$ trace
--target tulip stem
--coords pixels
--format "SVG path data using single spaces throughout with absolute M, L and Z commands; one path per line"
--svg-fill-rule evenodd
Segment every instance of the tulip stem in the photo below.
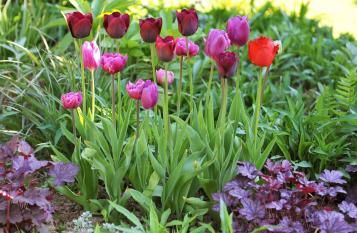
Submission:
M 118 98 L 118 104 L 117 102 L 118 108 L 117 106 L 118 112 L 118 117 L 120 121 L 121 113 L 122 97 L 121 79 L 121 74 L 122 73 L 118 72 L 118 85 L 117 83 L 118 87 L 117 86 L 118 90 L 118 94 L 117 92 Z
M 153 79 L 156 85 L 157 83 L 156 77 L 155 64 L 155 43 L 151 43 L 150 45 L 151 53 L 151 61 L 152 71 Z
M 113 74 L 112 76 L 111 84 L 112 88 L 112 122 L 113 124 L 115 129 L 116 129 L 115 118 L 115 89 L 114 84 L 115 78 Z
M 95 113 L 95 81 L 94 70 L 91 70 L 91 88 L 92 94 L 91 92 L 92 96 L 92 104 L 91 102 L 92 106 L 91 119 L 94 123 Z
M 221 77 L 221 87 L 222 91 L 221 104 L 221 111 L 220 115 L 219 124 L 220 126 L 224 125 L 226 112 L 227 100 L 227 95 L 228 91 L 227 80 L 225 78 Z
M 82 51 L 81 46 L 80 47 L 81 43 L 80 40 L 76 40 L 77 47 L 80 53 L 81 69 L 81 84 L 82 88 L 83 102 L 83 115 L 86 115 L 86 85 L 85 80 L 84 67 Z
M 207 90 L 206 97 L 206 104 L 208 104 L 208 102 L 211 96 L 211 87 L 213 78 L 214 68 L 214 63 L 211 59 L 211 64 L 209 78 Z
M 75 115 L 74 111 L 76 110 L 72 109 L 71 111 L 72 121 L 72 129 L 75 140 L 77 140 L 76 132 L 75 121 Z
M 240 79 L 240 72 L 242 65 L 241 67 L 241 63 L 242 62 L 238 61 L 238 67 L 236 73 L 236 91 L 237 93 L 239 89 Z M 240 57 L 240 47 L 238 47 L 237 50 L 237 55 L 239 59 Z
M 168 138 L 169 134 L 169 121 L 168 104 L 168 63 L 166 63 L 165 66 L 165 71 L 164 88 L 164 120 L 165 128 L 166 138 Z
M 137 141 L 139 137 L 140 121 L 140 100 L 137 100 L 136 103 L 136 116 L 137 120 L 136 124 L 137 123 L 136 135 L 136 139 Z
M 264 92 L 267 82 L 268 74 L 270 70 L 270 67 L 272 66 L 268 66 L 265 71 L 264 76 L 263 87 L 261 91 L 261 103 L 263 103 L 264 99 L 264 94 L 263 96 Z
M 181 102 L 181 98 L 182 82 L 182 70 L 183 60 L 183 56 L 180 56 L 179 61 L 180 66 L 179 67 L 180 71 L 179 76 L 180 74 L 178 86 L 178 90 L 177 94 L 178 92 L 177 107 L 177 114 L 179 118 L 180 114 L 180 110 Z
M 254 126 L 253 124 L 254 130 L 254 143 L 256 147 L 258 131 L 259 119 L 260 112 L 261 106 L 262 88 L 263 84 L 262 69 L 261 69 L 259 74 L 258 81 L 258 88 L 256 97 L 256 101 L 254 115 Z
M 189 81 L 190 95 L 190 114 L 192 114 L 193 110 L 193 80 L 191 68 L 189 53 L 189 41 L 187 36 L 186 39 L 186 45 L 187 57 L 187 61 L 189 77 Z M 192 121 L 192 116 L 191 118 L 191 123 Z

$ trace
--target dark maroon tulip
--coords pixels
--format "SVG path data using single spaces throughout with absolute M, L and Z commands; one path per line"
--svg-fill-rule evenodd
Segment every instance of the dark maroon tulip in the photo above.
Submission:
M 183 36 L 188 36 L 192 35 L 197 31 L 198 27 L 198 17 L 197 13 L 195 9 L 190 9 L 188 10 L 184 9 L 180 12 L 176 12 L 176 14 L 178 22 L 178 28 L 180 32 Z
M 119 12 L 114 12 L 111 14 L 105 14 L 104 16 L 104 20 L 103 25 L 106 31 L 111 38 L 114 38 L 118 39 L 124 36 L 128 29 L 130 22 L 130 18 L 128 14 L 122 14 Z
M 157 36 L 156 41 L 156 48 L 158 56 L 159 59 L 164 62 L 168 62 L 172 60 L 174 56 L 175 45 L 175 41 L 174 37 L 170 36 L 163 38 L 159 36 Z
M 71 33 L 73 38 L 83 38 L 87 37 L 90 33 L 92 26 L 93 19 L 91 13 L 83 14 L 79 12 L 71 12 L 73 13 L 69 13 L 65 14 L 66 20 Z
M 160 35 L 161 30 L 162 26 L 162 19 L 161 17 L 156 19 L 154 18 L 149 18 L 142 20 L 141 18 L 139 21 L 140 30 L 140 34 L 144 42 L 151 43 L 155 42 L 157 36 Z
M 239 58 L 237 57 L 236 57 L 235 53 L 231 52 L 223 52 L 218 55 L 216 59 L 215 59 L 217 64 L 219 73 L 221 77 L 225 78 L 229 78 L 235 75 Z

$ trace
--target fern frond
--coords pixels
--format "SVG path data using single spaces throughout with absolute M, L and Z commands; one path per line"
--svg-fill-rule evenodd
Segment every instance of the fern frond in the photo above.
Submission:
M 355 70 L 351 70 L 347 76 L 340 79 L 337 84 L 335 96 L 338 102 L 341 105 L 342 109 L 340 110 L 346 110 L 348 111 L 353 105 L 357 103 L 357 69 L 353 69 Z

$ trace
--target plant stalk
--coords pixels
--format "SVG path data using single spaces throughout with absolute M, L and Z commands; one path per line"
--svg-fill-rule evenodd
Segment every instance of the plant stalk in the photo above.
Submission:
M 177 107 L 177 115 L 180 116 L 180 110 L 181 102 L 181 98 L 182 82 L 182 70 L 183 60 L 183 56 L 180 56 L 179 61 L 180 66 L 179 67 L 180 71 L 179 75 L 180 75 L 179 79 L 178 88 L 177 94 L 178 92 Z
M 259 120 L 259 118 L 261 106 L 262 88 L 263 84 L 262 70 L 261 68 L 260 73 L 258 79 L 258 88 L 256 97 L 256 101 L 254 115 L 254 123 L 253 128 L 254 126 L 254 140 L 255 146 L 256 146 L 258 130 Z
M 117 86 L 118 90 L 117 89 L 118 93 L 117 92 L 118 99 L 117 108 L 118 114 L 118 118 L 120 119 L 118 119 L 120 122 L 121 113 L 122 99 L 122 95 L 121 80 L 121 74 L 119 71 L 118 76 L 118 88 Z
M 241 67 L 241 63 L 242 62 L 238 61 L 238 67 L 236 73 L 236 91 L 237 93 L 239 89 L 240 79 L 240 72 L 242 65 Z M 240 58 L 240 46 L 239 48 L 238 46 L 237 53 L 238 58 Z
M 214 63 L 211 59 L 211 64 L 209 78 L 207 90 L 206 97 L 206 104 L 208 103 L 209 99 L 211 96 L 211 87 L 213 78 L 214 68 Z
M 91 103 L 92 113 L 91 118 L 92 122 L 94 122 L 95 114 L 95 81 L 94 70 L 91 70 L 91 91 L 92 99 Z
M 138 99 L 136 102 L 136 116 L 137 120 L 136 125 L 137 123 L 136 135 L 136 139 L 137 141 L 139 137 L 140 121 L 140 102 Z
M 167 74 L 168 67 L 168 63 L 166 63 L 165 66 L 165 71 L 164 88 L 164 121 L 166 137 L 167 139 L 169 135 L 169 120 L 168 103 L 168 72 Z
M 150 45 L 151 55 L 151 59 L 152 73 L 153 79 L 156 85 L 157 83 L 156 77 L 155 64 L 155 43 L 151 43 Z
M 82 51 L 80 44 L 81 46 L 81 42 L 80 40 L 76 40 L 78 49 L 79 49 L 81 65 L 81 84 L 83 99 L 83 114 L 86 115 L 86 85 L 85 78 L 84 67 Z
M 115 78 L 113 74 L 112 76 L 111 84 L 112 88 L 112 122 L 115 129 L 116 129 L 116 125 L 115 121 L 116 123 L 115 116 L 115 88 L 114 90 L 115 86 L 114 84 Z
M 187 57 L 187 61 L 189 77 L 189 81 L 190 97 L 190 113 L 194 112 L 193 111 L 193 80 L 191 68 L 189 53 L 189 42 L 188 37 L 184 37 L 186 38 L 186 43 Z
M 75 122 L 75 115 L 74 111 L 76 110 L 72 109 L 71 111 L 72 121 L 72 129 L 75 140 L 77 139 L 76 131 Z
M 221 103 L 221 107 L 220 120 L 219 122 L 220 126 L 223 125 L 224 125 L 226 113 L 227 101 L 227 95 L 228 91 L 227 80 L 225 78 L 221 77 L 221 86 L 222 92 Z

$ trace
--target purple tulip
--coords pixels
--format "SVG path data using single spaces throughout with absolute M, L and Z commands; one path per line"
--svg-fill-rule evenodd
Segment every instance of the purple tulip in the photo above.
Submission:
M 82 103 L 82 96 L 81 92 L 70 92 L 65 94 L 64 93 L 61 97 L 61 100 L 62 104 L 65 109 L 75 109 L 81 105 Z
M 127 61 L 128 58 L 127 55 L 123 55 L 119 53 L 104 53 L 102 57 L 101 58 L 101 65 L 102 69 L 108 73 L 113 75 L 114 74 L 120 72 L 125 68 Z
M 226 32 L 222 30 L 216 29 L 211 29 L 205 42 L 205 51 L 206 55 L 207 55 L 213 59 L 215 59 L 219 54 L 224 52 L 230 45 L 230 40 Z
M 144 87 L 145 83 L 145 81 L 141 79 L 133 83 L 129 81 L 126 85 L 126 90 L 129 96 L 134 99 L 139 100 L 141 99 L 142 91 Z
M 177 38 L 176 41 L 175 54 L 178 56 L 187 56 L 187 51 L 186 38 L 182 38 L 184 37 L 180 38 Z M 189 40 L 188 43 L 189 56 L 192 57 L 197 55 L 199 51 L 199 46 L 194 43 L 193 42 Z
M 225 78 L 229 78 L 235 75 L 239 58 L 236 57 L 235 53 L 231 52 L 225 52 L 218 55 L 215 61 L 216 61 L 218 68 L 219 73 L 221 77 Z
M 160 70 L 156 70 L 156 74 L 157 80 L 160 85 L 164 85 L 165 79 L 165 73 L 166 73 L 164 69 L 158 69 Z M 167 77 L 168 85 L 171 85 L 173 83 L 174 79 L 174 73 L 171 71 L 167 71 Z
M 144 87 L 142 91 L 141 98 L 142 106 L 146 109 L 150 109 L 154 107 L 157 104 L 158 100 L 158 90 L 157 85 L 150 80 L 146 80 Z
M 100 64 L 100 62 L 101 56 L 100 51 L 95 41 L 90 42 L 86 41 L 82 46 L 82 56 L 84 67 L 89 70 L 92 71 L 98 68 Z
M 232 17 L 228 20 L 226 29 L 227 29 L 228 36 L 231 41 L 231 43 L 237 46 L 242 46 L 246 44 L 249 38 L 250 29 L 248 21 L 246 16 L 234 16 L 236 17 Z

